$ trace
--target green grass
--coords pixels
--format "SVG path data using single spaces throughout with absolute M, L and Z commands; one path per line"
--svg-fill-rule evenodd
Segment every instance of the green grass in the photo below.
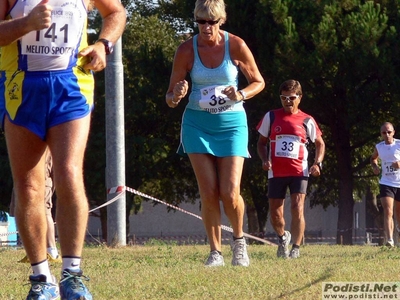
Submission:
M 399 281 L 399 270 L 400 248 L 389 249 L 385 247 L 365 246 L 306 245 L 301 248 L 301 258 L 294 260 L 276 259 L 276 247 L 263 245 L 250 245 L 248 249 L 251 261 L 250 268 L 234 267 L 230 266 L 231 254 L 229 246 L 224 246 L 223 250 L 226 266 L 218 268 L 206 268 L 203 264 L 209 252 L 208 245 L 191 245 L 181 246 L 154 241 L 144 246 L 133 246 L 117 248 L 110 248 L 103 246 L 89 246 L 84 249 L 83 271 L 92 279 L 87 284 L 96 300 L 109 299 L 268 299 L 321 299 L 321 282 L 330 281 L 336 282 L 340 281 L 387 282 Z M 29 264 L 16 263 L 26 253 L 21 249 L 0 248 L 0 300 L 25 299 L 29 288 L 27 279 L 31 272 Z M 60 273 L 60 264 L 51 266 L 58 280 Z

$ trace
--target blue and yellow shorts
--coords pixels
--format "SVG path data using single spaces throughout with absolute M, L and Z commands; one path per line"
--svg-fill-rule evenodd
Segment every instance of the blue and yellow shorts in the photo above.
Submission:
M 13 73 L 4 71 L 0 72 L 0 120 L 2 128 L 4 128 L 4 121 L 6 114 L 12 123 L 18 125 L 25 127 L 37 135 L 43 140 L 45 140 L 48 129 L 54 126 L 86 116 L 93 110 L 94 84 L 94 79 L 91 72 L 86 72 L 78 67 L 73 69 L 58 71 L 47 71 L 31 72 L 17 71 Z

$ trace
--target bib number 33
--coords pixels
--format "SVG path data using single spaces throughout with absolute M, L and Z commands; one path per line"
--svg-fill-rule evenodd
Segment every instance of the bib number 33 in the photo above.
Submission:
M 299 155 L 301 142 L 300 141 L 299 137 L 290 135 L 280 135 L 276 137 L 276 141 L 275 156 L 278 157 L 284 157 L 294 159 L 298 159 Z

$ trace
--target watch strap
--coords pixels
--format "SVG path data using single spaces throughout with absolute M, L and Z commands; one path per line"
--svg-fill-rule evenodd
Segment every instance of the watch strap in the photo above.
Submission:
M 102 38 L 98 39 L 95 43 L 100 42 L 104 45 L 106 54 L 107 55 L 111 54 L 113 51 L 113 46 L 112 42 L 109 41 L 109 40 Z

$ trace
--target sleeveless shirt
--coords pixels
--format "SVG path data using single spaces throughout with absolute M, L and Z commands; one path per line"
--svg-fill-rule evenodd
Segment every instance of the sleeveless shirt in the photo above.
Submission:
M 387 185 L 393 187 L 400 188 L 400 169 L 395 169 L 390 165 L 396 161 L 400 161 L 400 139 L 394 139 L 393 143 L 389 144 L 385 144 L 385 140 L 377 144 L 376 147 L 379 157 L 381 160 L 381 169 L 382 167 L 381 177 L 379 181 L 380 184 Z
M 87 11 L 85 5 L 82 0 L 50 0 L 48 4 L 53 7 L 52 14 L 52 22 L 50 27 L 39 31 L 33 31 L 25 35 L 16 41 L 2 48 L 2 52 L 0 64 L 0 70 L 13 71 L 19 70 L 26 71 L 41 71 L 64 70 L 72 67 L 76 65 L 78 59 L 77 55 L 80 50 L 87 46 L 86 25 L 87 27 Z M 41 1 L 37 0 L 17 0 L 15 4 L 11 9 L 6 19 L 13 19 L 25 16 Z
M 219 113 L 227 111 L 240 111 L 244 110 L 243 106 L 243 102 L 232 101 L 225 97 L 221 92 L 226 86 L 233 86 L 237 87 L 238 83 L 238 67 L 232 62 L 229 51 L 229 37 L 228 32 L 224 31 L 225 49 L 224 58 L 221 64 L 216 68 L 208 68 L 204 66 L 199 55 L 197 44 L 198 35 L 193 36 L 194 60 L 192 69 L 190 72 L 192 83 L 192 88 L 187 106 L 187 108 L 197 110 L 205 110 L 211 113 Z M 216 104 L 214 108 L 212 104 Z

